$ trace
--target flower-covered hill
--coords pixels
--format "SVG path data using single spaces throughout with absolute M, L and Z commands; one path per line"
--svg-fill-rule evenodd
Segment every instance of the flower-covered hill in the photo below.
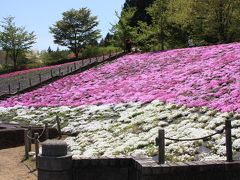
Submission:
M 223 129 L 226 120 L 231 118 L 233 127 L 232 134 L 234 159 L 240 159 L 240 129 L 237 128 L 240 124 L 240 43 L 175 50 L 161 52 L 126 55 L 112 63 L 99 66 L 84 72 L 63 78 L 33 91 L 6 99 L 0 102 L 0 122 L 10 121 L 13 123 L 42 124 L 47 122 L 56 127 L 55 120 L 57 114 L 62 121 L 63 132 L 77 134 L 77 137 L 69 137 L 65 140 L 68 144 L 69 150 L 75 158 L 128 156 L 139 157 L 154 157 L 158 151 L 154 143 L 160 127 L 165 129 L 166 137 L 181 139 L 197 138 L 212 134 Z M 226 155 L 225 140 L 225 133 L 214 135 L 209 141 L 200 140 L 191 142 L 178 142 L 166 140 L 166 161 L 213 160 L 224 160 Z
M 36 90 L 10 98 L 4 101 L 0 102 L 0 106 L 5 107 L 11 107 L 16 105 L 36 107 L 43 106 L 73 106 L 99 104 L 111 104 L 133 102 L 150 102 L 156 99 L 166 102 L 186 105 L 190 107 L 201 106 L 206 106 L 223 111 L 240 111 L 240 44 L 238 43 L 231 44 L 173 50 L 169 51 L 150 53 L 127 55 L 110 64 L 94 68 L 82 73 L 66 77 Z

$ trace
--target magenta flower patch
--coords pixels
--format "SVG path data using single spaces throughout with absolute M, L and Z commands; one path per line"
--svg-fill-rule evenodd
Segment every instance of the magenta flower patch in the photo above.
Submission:
M 126 102 L 149 102 L 156 99 L 163 101 L 190 106 L 206 106 L 223 111 L 236 111 L 240 112 L 240 43 L 222 45 L 184 49 L 180 49 L 162 52 L 138 54 L 124 56 L 113 63 L 89 70 L 79 74 L 66 77 L 36 90 L 21 95 L 15 96 L 0 102 L 0 106 L 9 107 L 17 105 L 38 107 L 39 106 L 73 106 L 97 104 L 104 104 Z

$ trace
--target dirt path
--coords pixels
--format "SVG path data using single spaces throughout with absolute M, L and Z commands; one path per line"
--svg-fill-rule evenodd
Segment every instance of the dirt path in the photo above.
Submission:
M 0 180 L 36 180 L 37 178 L 37 173 L 36 171 L 32 172 L 30 172 L 34 169 L 33 166 L 34 163 L 29 160 L 30 161 L 21 162 L 23 158 L 24 152 L 24 148 L 22 147 L 16 147 L 18 148 L 13 148 L 0 150 Z

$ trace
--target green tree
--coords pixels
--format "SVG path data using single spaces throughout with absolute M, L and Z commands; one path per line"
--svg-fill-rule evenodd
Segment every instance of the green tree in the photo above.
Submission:
M 119 22 L 112 27 L 111 31 L 114 35 L 114 41 L 116 46 L 123 48 L 125 47 L 125 43 L 126 39 L 130 38 L 131 39 L 134 41 L 136 36 L 136 28 L 132 26 L 131 25 L 130 23 L 133 16 L 136 10 L 134 9 L 136 8 L 126 8 L 128 9 L 124 9 L 121 13 L 121 15 L 119 15 L 116 11 L 116 16 L 118 17 L 119 21 Z
M 155 0 L 152 6 L 150 6 L 147 10 L 150 15 L 152 18 L 152 29 L 155 33 L 155 37 L 158 41 L 159 40 L 161 47 L 162 51 L 163 49 L 164 51 L 165 43 L 167 40 L 169 23 L 168 19 L 170 15 L 169 16 L 168 5 L 170 0 Z
M 51 47 L 49 46 L 47 50 L 48 53 L 51 53 L 52 51 Z
M 104 46 L 110 46 L 112 42 L 113 38 L 113 37 L 114 36 L 109 33 L 107 33 L 106 37 L 104 39 Z
M 97 41 L 96 40 L 100 37 L 100 31 L 96 28 L 98 24 L 97 17 L 91 15 L 91 11 L 89 9 L 85 8 L 80 8 L 82 9 L 76 10 L 72 9 L 63 13 L 63 17 L 62 20 L 57 21 L 55 25 L 52 26 L 54 27 L 50 27 L 50 32 L 53 34 L 54 38 L 54 42 L 59 45 L 68 47 L 74 54 L 75 52 L 75 56 L 78 57 L 80 50 L 88 45 L 92 45 L 90 44 Z
M 2 31 L 0 33 L 0 45 L 5 52 L 6 50 L 7 55 L 8 55 L 13 59 L 14 63 L 14 69 L 17 69 L 17 63 L 18 57 L 22 54 L 26 53 L 26 51 L 30 49 L 35 42 L 36 38 L 36 37 L 33 32 L 28 33 L 25 29 L 24 27 L 17 27 L 14 22 L 14 17 L 9 16 L 9 17 L 4 18 L 4 20 L 0 26 L 2 29 Z
M 135 27 L 133 26 L 137 27 L 139 26 L 138 23 L 140 21 L 147 23 L 148 25 L 151 24 L 151 16 L 147 13 L 146 9 L 152 5 L 155 0 L 126 0 L 125 4 L 124 2 L 123 10 L 127 10 L 129 8 L 134 8 L 135 10 L 134 14 L 133 15 L 130 20 L 130 26 Z
M 192 0 L 192 6 L 191 11 L 189 15 L 189 24 L 192 30 L 192 34 L 199 40 L 207 41 L 205 42 L 209 43 L 224 43 L 229 42 L 236 41 L 240 39 L 239 25 L 240 21 L 240 10 L 239 8 L 240 4 L 240 0 Z

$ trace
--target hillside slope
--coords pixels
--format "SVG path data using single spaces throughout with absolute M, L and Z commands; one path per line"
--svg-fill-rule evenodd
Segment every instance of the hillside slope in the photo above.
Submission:
M 63 131 L 79 135 L 75 137 L 68 137 L 66 141 L 75 158 L 129 156 L 138 157 L 154 157 L 157 153 L 157 148 L 154 144 L 159 128 L 165 128 L 166 137 L 181 139 L 198 138 L 203 137 L 223 130 L 226 119 L 231 119 L 233 128 L 232 133 L 234 159 L 240 159 L 240 129 L 235 127 L 240 126 L 240 89 L 240 70 L 240 43 L 233 44 L 172 50 L 170 51 L 128 55 L 121 58 L 112 63 L 97 67 L 82 73 L 69 76 L 30 92 L 10 98 L 0 102 L 0 121 L 10 121 L 44 125 L 45 121 L 55 126 L 55 118 L 57 114 L 62 119 Z M 195 160 L 199 161 L 225 159 L 226 152 L 225 143 L 225 133 L 218 133 L 207 141 L 202 140 L 181 142 L 166 140 L 166 161 L 186 161 Z
M 110 64 L 92 69 L 79 74 L 66 77 L 34 91 L 21 95 L 10 98 L 0 103 L 0 106 L 9 107 L 17 105 L 38 107 L 39 106 L 74 106 L 94 104 L 105 104 L 125 102 L 149 102 L 156 99 L 166 102 L 170 102 L 180 104 L 184 104 L 190 107 L 195 106 L 206 106 L 223 111 L 240 111 L 240 73 L 240 43 L 205 47 L 200 47 L 188 49 L 181 49 L 162 52 L 129 55 L 125 56 Z

